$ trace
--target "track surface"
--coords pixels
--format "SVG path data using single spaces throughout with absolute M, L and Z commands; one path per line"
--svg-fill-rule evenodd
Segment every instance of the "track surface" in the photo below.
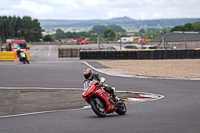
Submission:
M 104 133 L 108 132 L 115 133 L 121 132 L 130 133 L 153 133 L 151 132 L 160 133 L 200 133 L 200 105 L 199 101 L 200 87 L 200 81 L 190 80 L 153 79 L 128 78 L 122 77 L 111 76 L 104 74 L 100 74 L 106 78 L 106 82 L 110 85 L 115 86 L 117 90 L 145 92 L 160 94 L 166 96 L 162 99 L 150 102 L 134 103 L 126 103 L 128 111 L 126 115 L 122 116 L 115 114 L 111 114 L 104 118 L 100 118 L 95 115 L 91 109 L 87 109 L 65 110 L 56 112 L 28 115 L 4 118 L 0 118 L 0 133 L 9 133 L 13 132 L 18 133 L 34 133 L 38 132 L 47 133 L 62 133 L 67 132 L 71 133 L 84 132 L 99 132 Z M 28 65 L 23 65 L 17 62 L 0 62 L 0 87 L 38 87 L 61 88 L 82 88 L 83 79 L 82 70 L 87 67 L 82 61 L 66 61 L 60 62 L 56 61 L 33 61 Z M 104 68 L 97 63 L 92 61 L 87 61 L 89 63 L 97 68 Z

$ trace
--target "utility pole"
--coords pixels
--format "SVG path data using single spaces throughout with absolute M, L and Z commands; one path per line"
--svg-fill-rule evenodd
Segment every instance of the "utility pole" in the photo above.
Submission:
M 97 33 L 94 34 L 99 38 L 97 39 L 98 43 L 98 50 L 100 50 L 100 39 Z
M 183 30 L 182 32 L 184 35 L 185 46 L 185 50 L 187 45 L 186 44 L 186 35 Z
M 143 49 L 143 37 L 141 33 L 138 34 L 141 36 L 141 49 Z
M 122 46 L 121 45 L 121 38 L 120 34 L 118 34 L 120 38 L 120 51 Z
M 161 30 L 160 32 L 161 36 L 162 36 L 163 48 L 164 50 L 165 48 L 165 38 L 163 33 L 162 32 Z
M 104 49 L 105 48 L 100 39 L 100 38 L 96 32 L 95 34 L 98 38 L 98 50 L 100 50 L 100 43 Z

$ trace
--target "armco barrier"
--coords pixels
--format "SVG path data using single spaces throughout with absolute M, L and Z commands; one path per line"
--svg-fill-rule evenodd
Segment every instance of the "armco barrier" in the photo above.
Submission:
M 0 61 L 14 61 L 15 57 L 14 59 L 14 54 L 17 52 L 11 51 L 7 51 L 5 52 L 0 52 Z M 28 51 L 24 52 L 27 54 L 27 59 L 30 60 L 30 52 Z
M 200 50 L 196 49 L 194 50 L 128 50 L 110 51 L 106 51 L 88 50 L 81 50 L 80 53 L 80 59 L 195 59 L 200 58 Z

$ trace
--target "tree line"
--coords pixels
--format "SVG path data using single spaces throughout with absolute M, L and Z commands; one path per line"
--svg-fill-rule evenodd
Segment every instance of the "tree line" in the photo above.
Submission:
M 42 38 L 42 29 L 40 25 L 40 24 L 37 19 L 32 19 L 32 18 L 28 16 L 24 16 L 23 18 L 14 16 L 13 17 L 9 16 L 0 16 L 0 35 L 2 39 L 2 41 L 6 41 L 6 39 L 11 38 L 21 38 L 26 40 L 27 41 L 40 41 L 38 40 Z
M 175 31 L 183 31 L 196 32 L 200 31 L 200 21 L 192 23 L 186 23 L 183 25 L 179 25 L 172 28 L 157 29 L 155 28 L 145 28 L 147 29 L 141 28 L 139 31 L 139 33 L 143 33 L 144 37 L 144 38 L 148 39 L 152 39 L 156 37 L 160 36 L 160 31 L 163 31 L 161 32 L 165 34 Z
M 125 30 L 120 26 L 118 25 L 107 25 L 109 26 L 101 25 L 94 25 L 92 29 L 90 31 L 86 32 L 85 31 L 79 32 L 71 32 L 69 31 L 65 33 L 63 30 L 59 29 L 57 29 L 55 34 L 49 35 L 45 35 L 43 39 L 45 40 L 43 41 L 50 41 L 54 39 L 59 39 L 57 40 L 68 38 L 79 38 L 81 37 L 90 38 L 90 40 L 96 40 L 95 32 L 96 34 L 97 32 L 99 36 L 104 39 L 109 40 L 114 40 L 117 34 L 117 33 L 121 33 L 123 34 L 127 31 Z
M 170 32 L 177 31 L 196 31 L 196 32 L 200 31 L 200 20 L 199 22 L 189 23 L 185 23 L 184 25 L 178 26 L 173 27 L 170 31 Z

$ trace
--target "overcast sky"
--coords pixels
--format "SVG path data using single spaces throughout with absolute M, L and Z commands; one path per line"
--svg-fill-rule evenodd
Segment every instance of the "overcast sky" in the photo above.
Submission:
M 67 20 L 82 19 L 86 20 L 91 19 L 109 19 L 126 16 L 136 20 L 143 19 L 141 20 L 150 19 L 176 18 L 200 18 L 200 0 L 0 0 L 0 16 L 14 16 L 14 15 L 22 17 L 25 16 L 29 16 L 35 19 L 60 19 Z

